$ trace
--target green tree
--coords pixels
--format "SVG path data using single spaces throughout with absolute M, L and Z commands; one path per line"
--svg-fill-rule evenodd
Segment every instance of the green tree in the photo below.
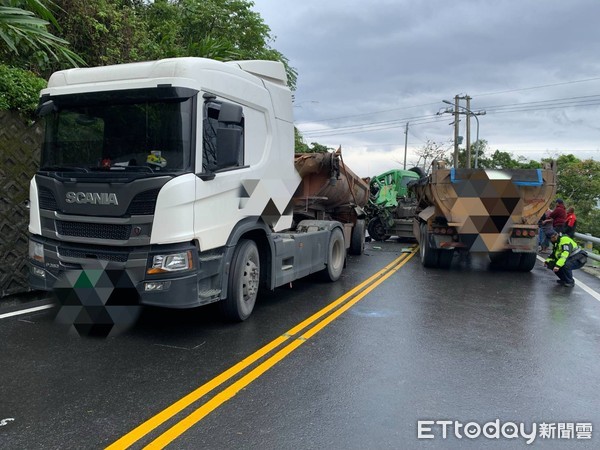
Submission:
M 141 0 L 54 0 L 61 8 L 56 17 L 64 30 L 61 36 L 70 41 L 77 52 L 83 56 L 90 66 L 94 66 L 187 56 L 205 57 L 223 61 L 246 59 L 258 59 L 277 60 L 285 63 L 289 86 L 295 88 L 297 74 L 283 55 L 269 45 L 273 42 L 270 30 L 258 13 L 251 10 L 253 3 L 246 0 L 156 0 L 152 2 Z
M 303 138 L 301 134 L 298 129 L 294 126 L 295 142 L 295 153 L 324 153 L 331 149 L 324 145 L 314 142 L 309 145 L 305 143 Z
M 309 152 L 309 146 L 305 143 L 301 134 L 298 129 L 294 126 L 294 141 L 295 153 L 305 153 Z
M 579 160 L 573 155 L 562 155 L 557 160 L 558 169 L 557 180 L 557 195 L 563 199 L 567 207 L 574 206 L 578 221 L 578 231 L 585 233 L 590 233 L 595 236 L 600 236 L 600 225 L 599 220 L 600 212 L 596 207 L 597 203 L 600 198 L 600 162 L 591 159 L 585 160 Z
M 520 156 L 515 159 L 511 153 L 496 150 L 490 157 L 480 157 L 479 162 L 479 167 L 490 169 L 518 169 L 537 168 L 542 167 L 540 163 L 533 161 L 529 161 L 524 157 Z
M 46 81 L 38 77 L 31 72 L 25 70 L 9 67 L 0 63 L 0 109 L 18 111 L 24 118 L 33 118 L 35 109 L 37 107 L 40 90 L 46 87 Z
M 70 42 L 73 49 L 85 59 L 89 66 L 100 66 L 137 61 L 147 59 L 147 43 L 149 39 L 147 24 L 143 20 L 139 12 L 147 6 L 142 2 L 134 2 L 126 0 L 55 0 L 60 7 L 56 15 L 57 20 L 61 25 L 60 35 Z M 60 69 L 55 64 L 50 71 Z
M 50 24 L 58 29 L 58 23 L 47 5 L 55 6 L 51 1 L 33 0 L 4 0 L 0 10 L 0 62 L 25 69 L 29 69 L 38 72 L 49 64 L 51 60 L 59 62 L 69 67 L 86 64 L 76 53 L 68 48 L 69 42 L 51 33 L 48 29 Z

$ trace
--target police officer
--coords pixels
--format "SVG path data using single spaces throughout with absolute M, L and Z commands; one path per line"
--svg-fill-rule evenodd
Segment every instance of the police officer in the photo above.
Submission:
M 587 253 L 579 247 L 573 239 L 566 235 L 562 235 L 555 231 L 550 235 L 550 239 L 553 244 L 553 248 L 552 252 L 543 265 L 552 270 L 558 277 L 557 283 L 567 287 L 574 287 L 574 281 L 572 271 L 581 268 L 587 261 Z

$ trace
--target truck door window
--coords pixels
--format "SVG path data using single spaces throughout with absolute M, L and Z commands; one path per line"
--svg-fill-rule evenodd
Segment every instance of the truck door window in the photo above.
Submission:
M 222 168 L 232 168 L 244 166 L 244 119 L 241 113 L 241 107 L 233 104 L 218 101 L 211 99 L 205 103 L 203 125 L 203 144 L 202 167 L 203 172 L 210 173 Z M 237 148 L 228 148 L 227 152 L 235 156 L 228 163 L 224 165 L 219 162 L 224 157 L 218 153 L 224 148 L 223 144 L 229 145 L 233 145 Z M 224 118 L 221 111 L 227 109 L 228 113 L 232 110 L 240 110 L 240 116 L 239 120 L 231 121 L 231 116 Z M 229 139 L 233 135 L 237 135 L 240 139 Z M 218 141 L 227 139 L 227 143 Z

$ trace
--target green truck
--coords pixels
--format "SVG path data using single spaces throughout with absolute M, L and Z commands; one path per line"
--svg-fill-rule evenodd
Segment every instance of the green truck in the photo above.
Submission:
M 384 241 L 393 236 L 400 238 L 414 239 L 413 228 L 413 222 L 416 210 L 417 204 L 414 194 L 408 188 L 408 184 L 425 176 L 421 168 L 415 167 L 408 170 L 390 170 L 380 175 L 372 177 L 370 181 L 370 192 L 369 201 L 366 208 L 368 220 L 368 225 L 367 229 L 370 237 L 377 241 Z

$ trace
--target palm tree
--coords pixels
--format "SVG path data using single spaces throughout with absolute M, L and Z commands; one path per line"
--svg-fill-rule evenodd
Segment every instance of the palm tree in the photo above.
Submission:
M 66 60 L 73 66 L 85 65 L 84 61 L 75 53 L 67 48 L 68 42 L 50 33 L 46 28 L 51 24 L 60 30 L 59 26 L 51 12 L 41 0 L 0 0 L 5 5 L 0 7 L 0 48 L 3 41 L 9 51 L 18 55 L 20 51 L 27 50 L 39 51 L 40 50 L 57 61 Z M 48 1 L 48 5 L 57 6 L 53 3 Z

